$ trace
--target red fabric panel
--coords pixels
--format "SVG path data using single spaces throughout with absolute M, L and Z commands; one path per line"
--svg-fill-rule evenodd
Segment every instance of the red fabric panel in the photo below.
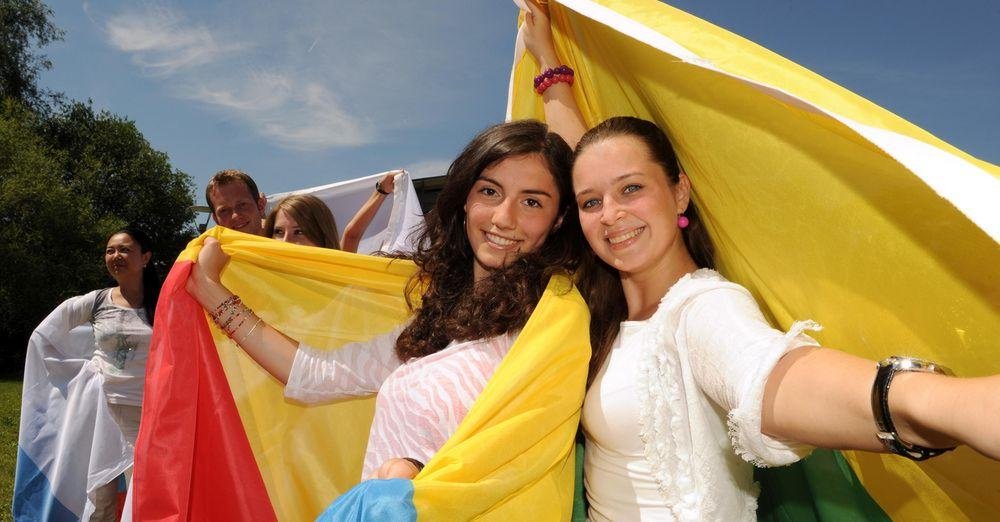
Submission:
M 183 261 L 175 264 L 163 286 L 158 304 L 146 375 L 142 421 L 136 446 L 133 501 L 133 519 L 142 521 L 276 520 L 275 515 L 231 393 L 201 306 L 186 291 L 185 284 L 194 263 Z

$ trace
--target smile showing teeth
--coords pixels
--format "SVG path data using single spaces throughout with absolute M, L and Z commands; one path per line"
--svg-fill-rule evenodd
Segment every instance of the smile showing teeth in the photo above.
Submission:
M 639 235 L 644 229 L 644 227 L 640 227 L 632 230 L 623 234 L 607 238 L 609 242 L 612 246 L 623 243 Z
M 505 238 L 494 234 L 485 233 L 486 239 L 491 243 L 499 247 L 504 248 L 509 247 L 516 244 L 518 241 L 510 239 Z

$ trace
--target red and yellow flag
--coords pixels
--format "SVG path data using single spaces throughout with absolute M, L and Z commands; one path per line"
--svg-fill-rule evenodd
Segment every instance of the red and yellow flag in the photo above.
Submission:
M 284 399 L 282 386 L 206 320 L 204 309 L 185 291 L 185 282 L 205 236 L 216 237 L 231 257 L 221 280 L 266 322 L 291 337 L 317 348 L 335 349 L 348 342 L 365 340 L 392 330 L 410 315 L 404 299 L 404 285 L 416 268 L 410 262 L 294 245 L 216 228 L 192 242 L 181 255 L 162 289 L 148 368 L 143 420 L 136 451 L 134 517 L 139 520 L 312 520 L 337 497 L 358 483 L 373 410 L 372 399 L 348 400 L 322 406 L 304 406 Z M 578 424 L 589 357 L 588 312 L 584 302 L 566 278 L 553 278 L 515 343 L 456 432 L 412 482 L 413 513 L 435 520 L 481 518 L 508 519 L 516 515 L 545 519 L 568 518 L 573 494 L 573 443 Z

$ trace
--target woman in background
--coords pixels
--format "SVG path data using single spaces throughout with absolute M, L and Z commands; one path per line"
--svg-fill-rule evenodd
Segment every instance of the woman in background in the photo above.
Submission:
M 305 194 L 288 196 L 279 202 L 268 215 L 265 221 L 265 236 L 278 240 L 302 245 L 336 249 L 340 249 L 336 224 L 333 216 L 328 206 L 315 196 Z
M 159 278 L 150 262 L 152 257 L 151 240 L 145 233 L 135 227 L 126 227 L 109 236 L 105 251 L 105 264 L 118 286 L 85 294 L 74 309 L 79 312 L 80 323 L 90 321 L 93 325 L 96 344 L 93 360 L 103 375 L 105 392 L 111 412 L 127 441 L 134 447 L 140 423 L 146 364 L 160 285 Z M 96 509 L 91 521 L 115 520 L 117 506 L 117 483 L 113 481 L 99 489 L 95 500 Z M 126 483 L 132 474 L 130 469 L 126 474 Z
M 152 247 L 149 237 L 136 227 L 118 229 L 107 238 L 103 260 L 116 285 L 64 300 L 32 333 L 26 358 L 19 445 L 13 512 L 17 520 L 49 517 L 53 513 L 70 513 L 77 518 L 86 516 L 89 488 L 94 506 L 90 521 L 116 521 L 119 495 L 117 476 L 123 472 L 130 479 L 134 447 L 139 428 L 148 354 L 161 283 L 151 263 Z M 75 328 L 91 323 L 94 336 L 82 337 L 71 333 Z

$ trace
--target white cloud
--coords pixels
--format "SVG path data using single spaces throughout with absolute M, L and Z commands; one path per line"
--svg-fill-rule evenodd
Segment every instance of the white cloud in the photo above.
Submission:
M 257 121 L 258 127 L 263 135 L 276 139 L 278 143 L 287 148 L 302 150 L 319 150 L 340 146 L 357 146 L 369 143 L 373 140 L 373 133 L 370 128 L 349 115 L 341 108 L 333 93 L 319 83 L 308 83 L 293 94 L 293 103 L 289 110 L 279 111 Z
M 298 82 L 287 75 L 270 72 L 256 72 L 235 81 L 212 80 L 210 85 L 191 85 L 180 96 L 215 107 L 246 123 L 256 132 L 284 148 L 296 150 L 322 150 L 334 147 L 346 147 L 363 145 L 371 142 L 374 137 L 371 128 L 345 112 L 333 93 L 321 84 L 314 82 Z
M 483 87 L 483 81 L 497 69 L 482 55 L 493 25 L 466 24 L 484 7 L 456 0 L 449 7 L 432 9 L 420 3 L 397 1 L 351 3 L 306 1 L 290 10 L 284 3 L 261 0 L 223 0 L 199 3 L 175 3 L 171 0 L 148 0 L 138 3 L 114 0 L 101 4 L 106 14 L 91 16 L 97 26 L 102 28 L 109 47 L 128 54 L 145 74 L 161 80 L 159 88 L 173 96 L 208 108 L 207 112 L 249 131 L 277 147 L 293 150 L 323 150 L 372 144 L 379 137 L 413 136 L 415 128 L 446 128 L 453 119 L 469 117 L 467 108 L 485 99 L 504 96 L 506 82 L 502 79 Z M 483 115 L 487 122 L 503 118 L 503 102 L 495 103 L 495 114 Z M 504 75 L 509 68 L 506 53 L 499 63 Z M 85 4 L 88 16 L 99 7 Z
M 196 100 L 240 113 L 259 112 L 280 109 L 292 99 L 294 86 L 293 82 L 288 76 L 271 72 L 252 72 L 246 77 L 235 81 L 230 77 L 212 81 L 207 77 L 201 81 L 210 81 L 211 85 L 205 84 L 189 85 L 180 93 L 183 97 Z
M 111 17 L 105 25 L 105 30 L 112 45 L 120 50 L 131 54 L 134 60 L 139 64 L 158 74 L 170 74 L 183 69 L 208 64 L 230 53 L 241 50 L 246 45 L 239 43 L 219 44 L 207 26 L 185 26 L 183 20 L 175 13 L 165 8 L 152 8 L 142 12 L 127 12 Z
M 168 86 L 175 96 L 204 104 L 231 118 L 244 123 L 255 132 L 280 147 L 295 150 L 323 150 L 336 147 L 352 147 L 370 143 L 375 139 L 372 126 L 351 115 L 339 102 L 335 93 L 311 76 L 309 70 L 284 62 L 268 68 L 259 65 L 259 57 L 247 54 L 249 50 L 261 47 L 257 42 L 249 43 L 229 38 L 227 29 L 187 23 L 182 15 L 163 7 L 127 12 L 110 17 L 104 25 L 109 43 L 118 50 L 128 53 L 148 74 L 169 78 Z M 310 49 L 319 41 L 313 40 Z

